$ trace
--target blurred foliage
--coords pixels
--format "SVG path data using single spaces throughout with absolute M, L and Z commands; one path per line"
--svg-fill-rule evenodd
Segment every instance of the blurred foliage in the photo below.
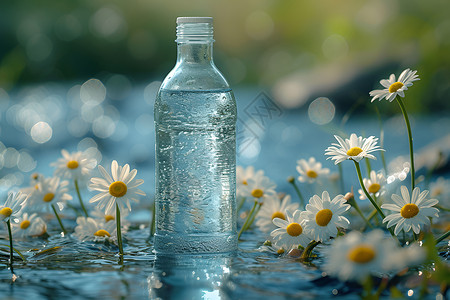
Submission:
M 301 74 L 300 78 L 308 78 L 309 74 L 316 74 L 317 82 L 332 70 L 337 70 L 324 85 L 324 90 L 338 90 L 332 83 L 337 81 L 344 92 L 340 97 L 354 99 L 355 95 L 367 95 L 371 89 L 380 88 L 377 82 L 393 73 L 399 74 L 406 67 L 419 70 L 421 79 L 408 94 L 408 109 L 413 112 L 448 109 L 450 105 L 447 96 L 450 92 L 450 20 L 448 16 L 450 4 L 449 0 L 386 0 L 350 1 L 262 0 L 241 1 L 235 0 L 219 1 L 193 0 L 189 1 L 129 0 L 28 1 L 2 1 L 0 5 L 0 86 L 7 90 L 19 85 L 38 81 L 69 80 L 99 76 L 106 73 L 123 74 L 135 80 L 162 79 L 174 64 L 176 53 L 174 41 L 176 16 L 213 15 L 215 22 L 216 62 L 233 85 L 242 84 L 273 86 Z M 296 98 L 288 89 L 281 97 Z M 341 77 L 348 77 L 348 81 L 340 82 Z M 388 109 L 397 111 L 392 104 Z

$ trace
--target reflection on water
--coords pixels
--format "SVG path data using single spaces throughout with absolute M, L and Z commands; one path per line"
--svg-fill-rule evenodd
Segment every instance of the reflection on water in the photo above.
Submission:
M 221 288 L 224 282 L 230 274 L 231 257 L 222 255 L 200 255 L 198 256 L 190 255 L 184 256 L 157 256 L 155 262 L 155 269 L 148 277 L 149 299 L 227 299 Z

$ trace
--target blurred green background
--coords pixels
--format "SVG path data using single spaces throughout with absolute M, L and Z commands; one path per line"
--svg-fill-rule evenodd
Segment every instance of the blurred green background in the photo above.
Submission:
M 38 1 L 2 1 L 0 5 L 0 85 L 5 91 L 36 82 L 85 80 L 92 77 L 100 78 L 113 74 L 122 74 L 135 83 L 162 80 L 172 67 L 176 58 L 175 21 L 177 16 L 214 16 L 215 36 L 215 61 L 233 87 L 250 86 L 267 89 L 280 104 L 287 108 L 296 108 L 320 96 L 332 97 L 335 104 L 349 108 L 355 101 L 370 102 L 368 91 L 381 87 L 377 82 L 393 73 L 399 74 L 405 68 L 417 69 L 421 79 L 407 94 L 408 111 L 417 113 L 448 110 L 450 106 L 448 99 L 450 92 L 450 0 L 401 0 L 337 1 L 333 0 L 309 1 L 290 0 L 286 1 L 262 0 L 245 1 L 229 0 L 225 1 L 99 0 L 59 1 L 42 0 Z M 383 111 L 398 112 L 397 106 L 381 103 Z

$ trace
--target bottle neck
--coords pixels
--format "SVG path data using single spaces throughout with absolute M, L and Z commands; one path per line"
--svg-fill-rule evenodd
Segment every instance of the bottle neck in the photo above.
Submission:
M 213 28 L 211 23 L 182 23 L 177 25 L 177 37 L 176 41 L 178 46 L 177 49 L 177 63 L 211 64 L 213 61 Z

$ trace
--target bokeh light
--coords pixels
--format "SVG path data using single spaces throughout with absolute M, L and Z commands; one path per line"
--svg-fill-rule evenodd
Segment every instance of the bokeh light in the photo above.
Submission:
M 330 123 L 333 119 L 335 115 L 335 107 L 333 103 L 329 99 L 324 97 L 321 97 L 316 99 L 309 105 L 308 110 L 308 115 L 311 121 L 316 124 L 320 125 L 324 125 Z
M 33 140 L 37 143 L 42 144 L 47 142 L 51 139 L 53 132 L 52 128 L 48 123 L 44 122 L 41 121 L 32 126 L 30 133 Z
M 84 83 L 83 84 L 80 89 L 80 99 L 85 103 L 99 104 L 100 103 L 104 101 L 106 96 L 106 88 L 100 80 L 96 79 L 90 79 Z

